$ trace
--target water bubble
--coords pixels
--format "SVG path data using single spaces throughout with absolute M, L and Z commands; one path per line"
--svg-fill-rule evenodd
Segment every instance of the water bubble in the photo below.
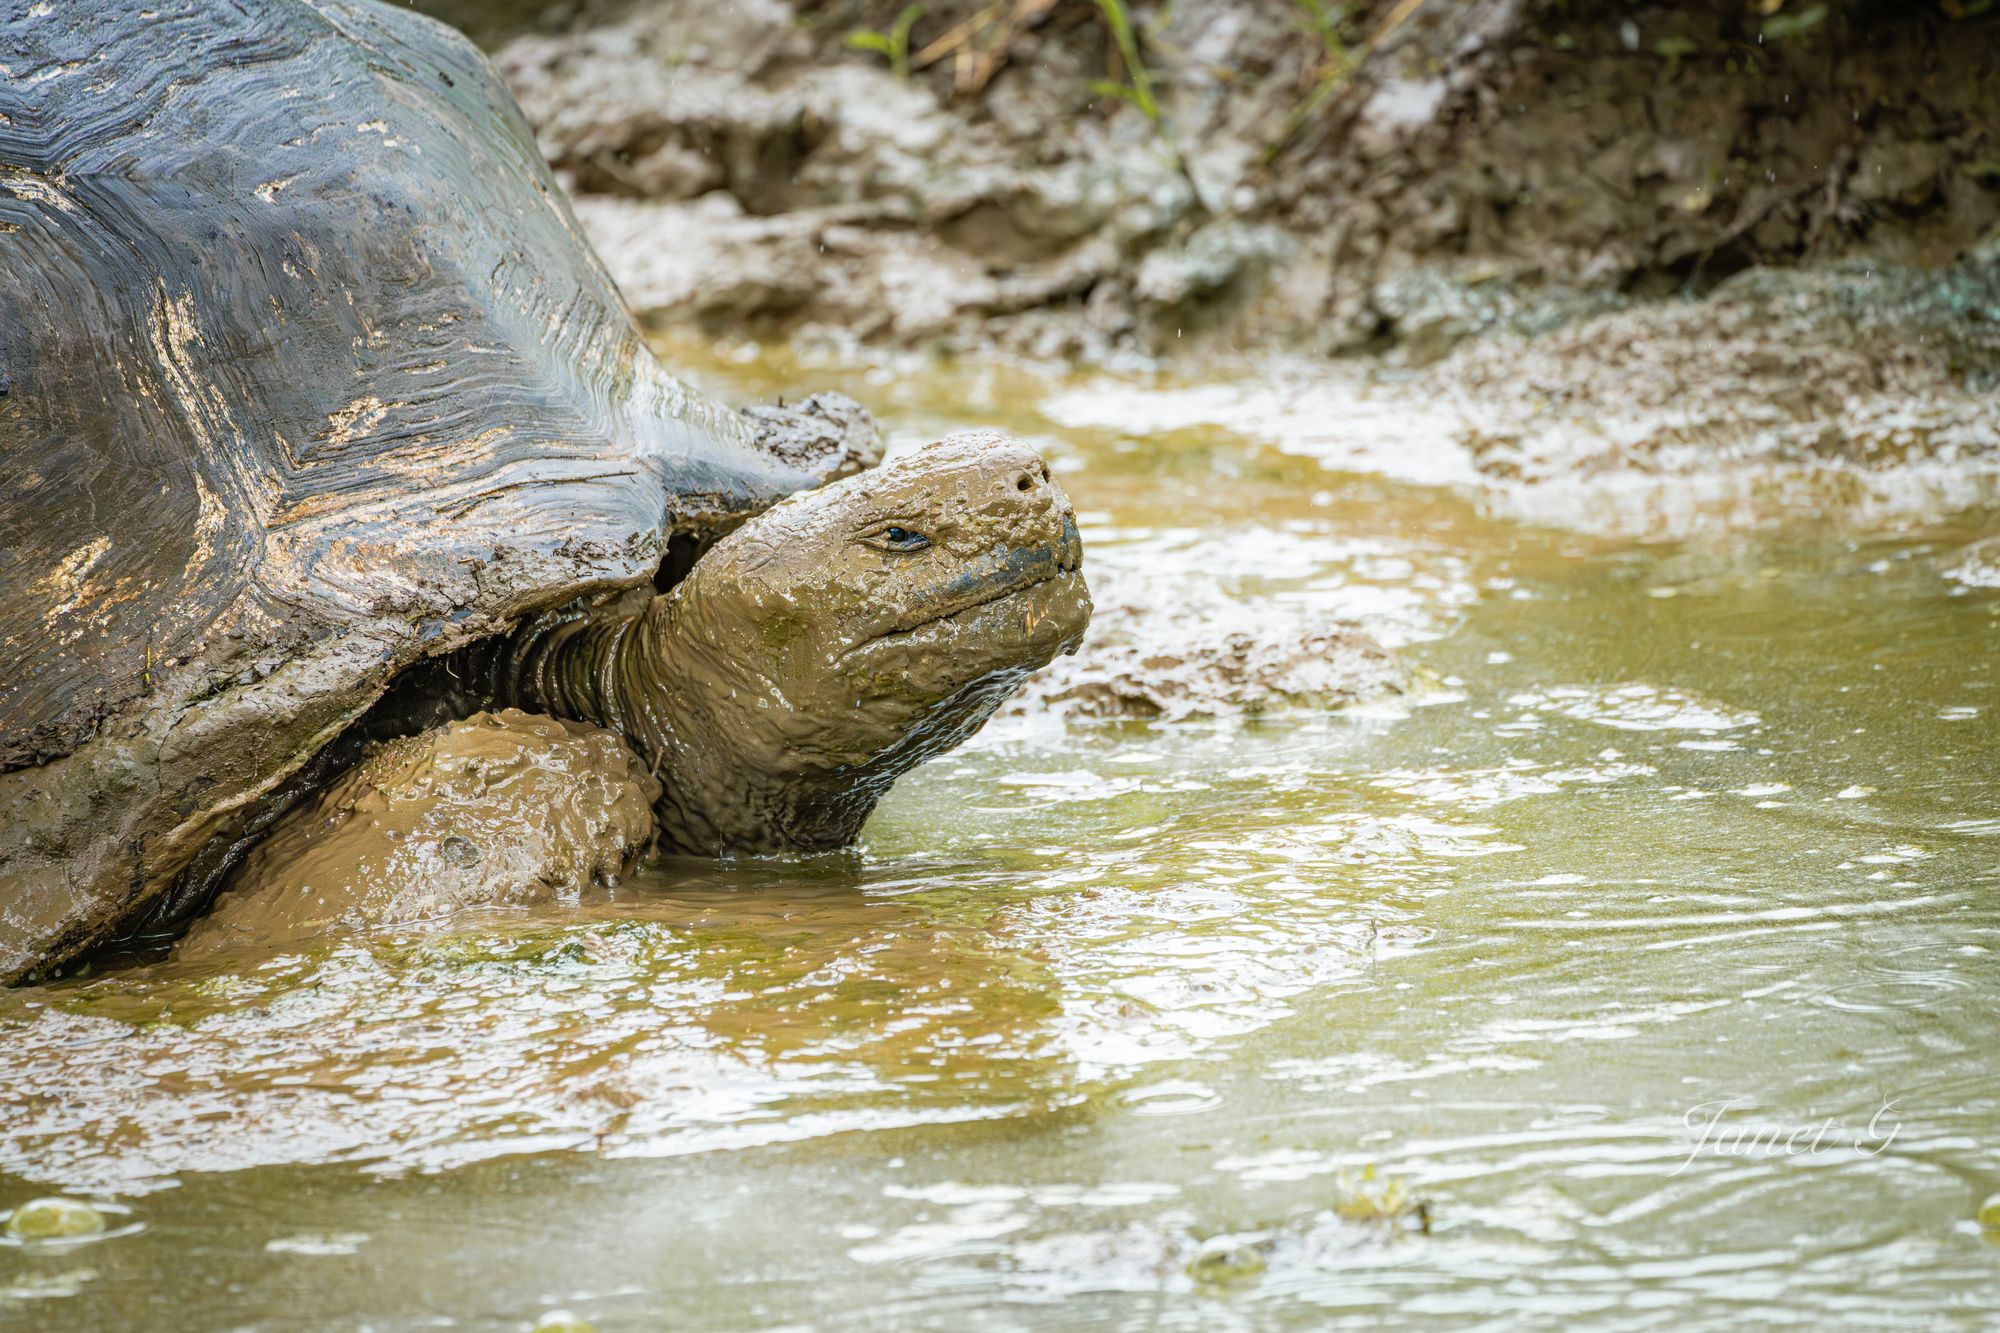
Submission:
M 1976 1212 L 1976 1219 L 1982 1228 L 1990 1234 L 2000 1233 L 2000 1194 L 1989 1195 Z
M 1268 1265 L 1263 1251 L 1269 1242 L 1260 1235 L 1223 1235 L 1205 1241 L 1186 1266 L 1187 1275 L 1203 1287 L 1222 1287 L 1243 1285 L 1259 1279 Z
M 584 1317 L 563 1309 L 555 1309 L 544 1313 L 531 1327 L 533 1333 L 596 1333 L 596 1326 Z
M 13 1211 L 6 1223 L 8 1234 L 23 1240 L 70 1239 L 99 1234 L 107 1227 L 105 1216 L 90 1203 L 65 1197 L 53 1196 L 31 1200 Z

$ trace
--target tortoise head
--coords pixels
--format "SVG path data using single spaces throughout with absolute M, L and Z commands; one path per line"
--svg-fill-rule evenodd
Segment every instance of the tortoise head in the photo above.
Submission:
M 1091 611 L 1076 523 L 1069 500 L 1034 450 L 993 432 L 955 434 L 866 472 L 783 501 L 718 542 L 646 618 L 661 631 L 641 636 L 641 649 L 670 697 L 664 803 L 670 839 L 689 851 L 819 849 L 847 844 L 896 776 L 970 736 L 1029 673 L 1079 645 Z

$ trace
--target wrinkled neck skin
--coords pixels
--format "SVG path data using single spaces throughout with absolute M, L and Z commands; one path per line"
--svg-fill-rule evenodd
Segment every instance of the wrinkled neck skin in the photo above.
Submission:
M 973 734 L 1029 672 L 1011 668 L 982 677 L 944 700 L 915 702 L 902 728 L 846 727 L 840 714 L 821 720 L 806 713 L 818 694 L 799 701 L 796 690 L 739 656 L 741 645 L 716 643 L 689 623 L 701 619 L 691 597 L 660 596 L 620 642 L 621 660 L 613 671 L 620 719 L 651 757 L 661 758 L 664 793 L 659 807 L 665 841 L 690 853 L 821 851 L 850 845 L 895 778 Z
M 604 726 L 627 737 L 663 784 L 657 812 L 664 847 L 695 855 L 823 851 L 851 844 L 877 803 L 901 774 L 970 737 L 1031 672 L 1079 643 L 1090 610 L 1073 513 L 1038 456 L 1009 440 L 958 436 L 859 478 L 794 498 L 717 544 L 671 592 L 642 601 L 639 595 L 542 624 L 516 637 L 496 681 L 502 701 Z M 883 526 L 928 534 L 918 551 L 885 550 Z
M 715 642 L 692 625 L 701 619 L 693 597 L 678 592 L 654 598 L 643 613 L 556 629 L 533 644 L 509 694 L 517 705 L 602 726 L 628 737 L 663 786 L 657 810 L 663 847 L 692 855 L 823 851 L 850 845 L 882 796 L 903 773 L 972 736 L 1041 662 L 1001 668 L 977 677 L 940 700 L 909 699 L 900 727 L 844 726 L 840 712 L 824 720 L 807 716 L 780 681 L 740 657 L 746 645 Z
M 681 607 L 686 596 L 656 596 L 642 613 L 551 631 L 534 648 L 516 687 L 530 706 L 620 732 L 638 749 L 664 787 L 657 810 L 663 847 L 700 855 L 832 848 L 850 843 L 881 795 L 827 773 L 802 772 L 771 749 L 776 735 L 753 721 L 750 735 L 740 734 L 745 709 L 737 701 L 769 697 L 769 684 L 737 669 L 727 656 L 681 628 L 694 618 Z

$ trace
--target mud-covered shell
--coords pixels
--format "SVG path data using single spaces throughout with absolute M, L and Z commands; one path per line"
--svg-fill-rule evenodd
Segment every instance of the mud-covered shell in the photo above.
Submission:
M 475 48 L 440 23 L 366 0 L 0 1 L 0 980 L 61 960 L 163 889 L 227 817 L 273 787 L 362 711 L 406 664 L 506 628 L 529 610 L 652 575 L 672 534 L 714 525 L 820 479 L 812 466 L 765 450 L 750 419 L 709 405 L 659 367 L 579 230 L 514 103 Z

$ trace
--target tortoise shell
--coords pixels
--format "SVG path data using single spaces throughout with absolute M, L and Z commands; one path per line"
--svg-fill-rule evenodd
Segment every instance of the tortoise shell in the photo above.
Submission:
M 675 535 L 710 532 L 822 478 L 821 470 L 762 444 L 754 419 L 714 406 L 669 375 L 652 355 L 540 157 L 519 110 L 480 53 L 445 25 L 367 0 L 162 0 L 156 9 L 109 0 L 0 0 L 0 739 L 0 980 L 14 980 L 76 953 L 163 890 L 231 815 L 271 790 L 358 716 L 409 663 L 502 631 L 536 608 L 651 578 Z

